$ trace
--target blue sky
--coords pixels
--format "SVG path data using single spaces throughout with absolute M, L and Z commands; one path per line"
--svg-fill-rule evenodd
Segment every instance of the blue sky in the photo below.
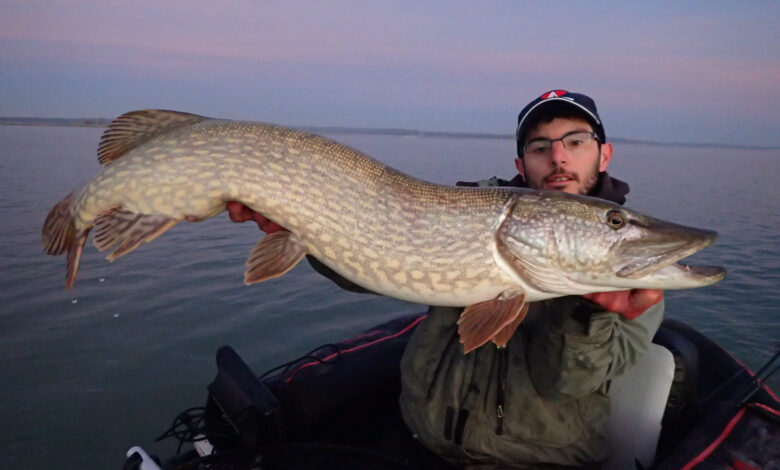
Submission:
M 780 145 L 780 2 L 576 2 L 284 1 L 85 0 L 75 1 L 0 0 L 0 116 L 113 117 L 129 110 L 150 107 L 175 109 L 218 117 L 259 120 L 291 125 L 336 125 L 358 127 L 401 127 L 435 131 L 513 133 L 517 113 L 526 103 L 546 90 L 562 88 L 590 94 L 597 102 L 609 136 L 664 141 Z

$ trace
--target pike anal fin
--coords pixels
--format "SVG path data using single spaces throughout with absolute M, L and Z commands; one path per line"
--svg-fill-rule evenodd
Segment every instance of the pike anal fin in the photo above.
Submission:
M 460 336 L 460 341 L 464 346 L 465 354 L 492 340 L 500 347 L 505 346 L 527 313 L 527 306 L 524 292 L 517 290 L 504 292 L 494 299 L 469 306 L 463 311 L 458 321 L 458 332 Z
M 119 243 L 119 246 L 105 258 L 112 261 L 128 253 L 136 248 L 143 242 L 150 242 L 179 222 L 177 219 L 161 215 L 152 215 L 136 213 L 119 208 L 106 211 L 96 219 L 94 242 L 99 251 L 104 251 Z
M 280 277 L 290 270 L 302 259 L 306 252 L 297 237 L 291 232 L 284 230 L 280 230 L 260 239 L 252 250 L 245 264 L 247 268 L 245 272 L 244 282 L 248 285 Z

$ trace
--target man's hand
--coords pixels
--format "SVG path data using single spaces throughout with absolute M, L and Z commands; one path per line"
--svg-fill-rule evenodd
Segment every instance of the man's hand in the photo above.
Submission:
M 639 316 L 650 307 L 656 304 L 662 300 L 664 295 L 662 290 L 646 289 L 633 289 L 631 290 L 585 294 L 583 297 L 605 308 L 610 311 L 618 314 L 629 320 L 633 320 Z
M 255 221 L 260 229 L 268 234 L 276 232 L 280 230 L 284 230 L 284 228 L 267 218 L 251 209 L 242 203 L 234 201 L 227 202 L 227 208 L 229 215 L 231 221 L 238 223 L 249 221 Z

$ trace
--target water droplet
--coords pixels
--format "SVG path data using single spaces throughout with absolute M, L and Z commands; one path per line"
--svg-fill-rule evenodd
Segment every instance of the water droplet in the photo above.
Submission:
M 76 298 L 72 299 L 71 302 L 72 304 L 76 304 L 78 301 L 78 299 Z

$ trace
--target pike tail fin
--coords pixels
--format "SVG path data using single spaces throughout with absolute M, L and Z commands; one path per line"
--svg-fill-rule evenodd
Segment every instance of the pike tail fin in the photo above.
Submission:
M 47 216 L 42 229 L 42 240 L 46 254 L 60 255 L 67 251 L 67 263 L 66 288 L 70 289 L 73 285 L 78 271 L 81 255 L 89 232 L 88 228 L 77 234 L 74 219 L 70 211 L 70 206 L 72 199 L 72 193 L 70 193 L 52 208 Z

